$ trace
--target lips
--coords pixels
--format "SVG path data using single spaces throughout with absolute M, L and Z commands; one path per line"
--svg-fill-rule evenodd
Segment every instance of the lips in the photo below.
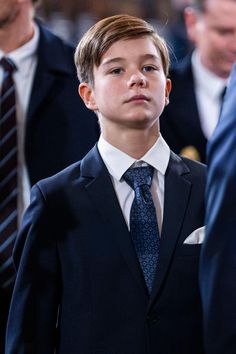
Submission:
M 149 101 L 149 98 L 147 96 L 143 95 L 136 95 L 132 96 L 129 100 L 128 98 L 127 102 L 144 101 Z

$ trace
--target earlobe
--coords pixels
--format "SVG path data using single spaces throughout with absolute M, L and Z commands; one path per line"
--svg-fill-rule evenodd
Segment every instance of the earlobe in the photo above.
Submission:
M 96 112 L 97 108 L 94 98 L 93 94 L 93 90 L 91 88 L 89 84 L 85 83 L 81 83 L 79 86 L 78 91 L 80 96 L 84 102 L 87 108 Z

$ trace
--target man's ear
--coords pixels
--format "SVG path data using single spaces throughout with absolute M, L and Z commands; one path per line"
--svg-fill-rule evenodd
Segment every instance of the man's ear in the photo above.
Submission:
M 196 10 L 190 7 L 186 7 L 186 8 L 184 11 L 184 16 L 185 24 L 189 40 L 193 43 L 196 44 L 196 43 L 198 39 L 198 35 L 199 15 Z
M 97 106 L 95 100 L 94 101 L 93 91 L 91 87 L 88 83 L 82 82 L 79 86 L 78 91 L 80 96 L 84 102 L 87 108 L 91 110 L 95 111 L 97 110 Z

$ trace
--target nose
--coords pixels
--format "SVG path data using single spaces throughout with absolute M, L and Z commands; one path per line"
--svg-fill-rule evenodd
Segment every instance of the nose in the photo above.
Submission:
M 128 86 L 132 88 L 133 87 L 137 87 L 135 86 L 142 87 L 146 87 L 147 83 L 145 76 L 142 73 L 138 72 L 133 74 L 130 77 L 128 84 Z

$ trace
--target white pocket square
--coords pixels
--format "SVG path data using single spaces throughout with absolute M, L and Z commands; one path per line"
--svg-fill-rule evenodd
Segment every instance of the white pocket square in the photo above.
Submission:
M 185 239 L 184 244 L 199 244 L 203 243 L 203 242 L 205 235 L 205 226 L 204 226 L 195 230 Z

